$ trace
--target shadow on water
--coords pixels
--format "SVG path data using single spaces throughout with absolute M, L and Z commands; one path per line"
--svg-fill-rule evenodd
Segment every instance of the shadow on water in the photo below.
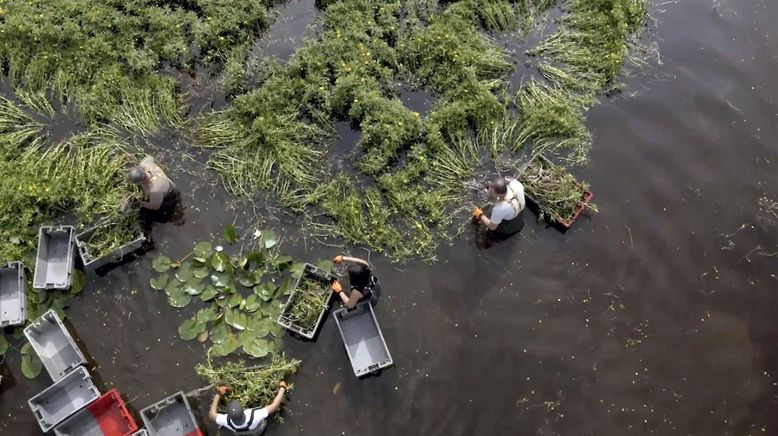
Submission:
M 355 379 L 334 322 L 326 322 L 314 344 L 285 337 L 285 353 L 304 362 L 284 414 L 285 424 L 274 424 L 267 434 L 356 435 L 700 435 L 774 434 L 778 424 L 775 379 L 778 369 L 775 275 L 778 234 L 768 225 L 740 226 L 755 222 L 761 196 L 778 197 L 776 137 L 778 42 L 771 29 L 778 16 L 778 5 L 762 1 L 722 2 L 719 8 L 704 0 L 670 3 L 657 28 L 664 64 L 655 73 L 663 78 L 635 97 L 604 101 L 589 112 L 588 125 L 595 135 L 591 165 L 577 174 L 592 185 L 601 213 L 582 218 L 564 235 L 527 215 L 523 232 L 487 250 L 477 250 L 468 232 L 439 250 L 439 262 L 431 266 L 410 261 L 395 266 L 379 255 L 371 258 L 384 289 L 376 314 L 395 363 L 379 377 Z M 171 310 L 163 293 L 150 290 L 151 262 L 158 251 L 180 259 L 200 240 L 220 241 L 225 224 L 235 222 L 243 235 L 268 223 L 281 230 L 284 250 L 299 259 L 329 258 L 341 250 L 314 243 L 297 230 L 300 218 L 266 205 L 236 204 L 183 138 L 170 135 L 157 143 L 157 152 L 183 194 L 187 210 L 186 225 L 157 225 L 152 232 L 158 249 L 98 276 L 87 274 L 87 287 L 68 308 L 69 319 L 95 363 L 90 369 L 103 379 L 102 391 L 117 386 L 135 411 L 177 391 L 187 391 L 203 384 L 191 368 L 206 355 L 201 343 L 180 341 L 176 327 L 196 309 Z M 39 434 L 26 400 L 51 383 L 45 375 L 29 382 L 19 375 L 19 353 L 7 354 L 0 403 L 0 434 Z M 340 125 L 343 155 L 349 154 L 359 135 Z M 203 418 L 210 398 L 202 396 L 192 403 Z

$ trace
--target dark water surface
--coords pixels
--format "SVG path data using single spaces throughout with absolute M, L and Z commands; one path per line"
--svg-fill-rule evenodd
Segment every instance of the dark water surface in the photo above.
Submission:
M 521 235 L 487 250 L 477 250 L 469 234 L 440 251 L 437 265 L 411 264 L 395 267 L 380 257 L 373 257 L 385 290 L 376 312 L 396 365 L 379 376 L 357 381 L 352 373 L 334 322 L 329 319 L 315 344 L 285 338 L 287 354 L 304 361 L 282 425 L 273 425 L 267 435 L 753 435 L 778 434 L 778 362 L 778 280 L 775 275 L 778 259 L 763 254 L 778 251 L 778 226 L 750 225 L 729 238 L 725 236 L 756 220 L 761 195 L 778 197 L 778 146 L 778 81 L 777 3 L 759 0 L 686 0 L 658 5 L 657 39 L 663 62 L 628 79 L 628 95 L 606 100 L 590 111 L 588 124 L 596 138 L 591 164 L 579 175 L 591 183 L 601 214 L 579 220 L 565 236 L 530 219 Z M 67 312 L 104 388 L 119 387 L 136 411 L 174 392 L 190 390 L 202 384 L 191 368 L 205 357 L 201 344 L 180 341 L 175 328 L 190 312 L 179 313 L 148 285 L 153 253 L 99 277 L 88 277 L 88 288 Z M 185 255 L 195 241 L 220 238 L 224 225 L 235 220 L 248 231 L 256 213 L 269 225 L 287 229 L 284 250 L 303 259 L 332 256 L 337 251 L 296 235 L 297 218 L 270 207 L 232 209 L 213 175 L 183 155 L 184 141 L 162 154 L 169 166 L 181 161 L 181 169 L 173 172 L 188 205 L 186 224 L 159 226 L 153 231 L 160 249 L 172 255 Z M 8 353 L 0 403 L 0 434 L 21 435 L 39 433 L 25 401 L 50 383 L 45 375 L 32 382 L 21 378 L 17 353 Z M 297 14 L 311 14 L 311 1 L 290 6 Z M 278 36 L 284 41 L 300 35 L 285 28 Z M 203 417 L 209 400 L 206 395 L 196 404 Z

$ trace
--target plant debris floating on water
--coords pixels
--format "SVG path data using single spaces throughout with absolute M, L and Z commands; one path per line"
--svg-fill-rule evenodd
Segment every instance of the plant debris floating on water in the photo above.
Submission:
M 278 391 L 278 381 L 287 380 L 298 371 L 301 361 L 292 359 L 288 359 L 282 354 L 275 355 L 269 363 L 258 367 L 241 362 L 228 362 L 221 366 L 215 366 L 210 353 L 204 364 L 198 364 L 195 368 L 197 374 L 209 383 L 226 382 L 231 388 L 227 399 L 240 401 L 244 408 L 250 408 L 263 407 L 271 404 Z M 219 409 L 223 411 L 224 404 L 222 404 Z M 290 384 L 289 389 L 293 389 L 293 385 Z

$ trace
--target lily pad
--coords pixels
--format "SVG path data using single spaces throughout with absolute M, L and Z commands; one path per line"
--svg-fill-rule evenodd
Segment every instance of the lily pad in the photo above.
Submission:
M 230 296 L 227 301 L 227 306 L 231 308 L 233 308 L 239 306 L 243 300 L 243 298 L 241 294 L 235 293 Z
M 163 274 L 159 276 L 150 280 L 150 286 L 155 290 L 160 291 L 165 289 L 167 285 L 169 280 L 169 276 L 167 274 Z
M 305 264 L 303 263 L 294 263 L 289 269 L 292 277 L 296 279 L 297 278 L 301 277 L 305 268 Z
M 41 373 L 43 366 L 41 361 L 33 349 L 30 343 L 26 343 L 21 350 L 21 369 L 24 376 L 29 379 L 34 379 Z
M 278 353 L 282 351 L 284 346 L 283 340 L 279 339 L 275 339 L 270 341 L 269 342 L 269 348 L 272 353 Z
M 272 319 L 276 319 L 282 312 L 286 302 L 278 301 L 273 301 L 261 307 L 261 311 L 267 316 Z
M 278 244 L 278 239 L 273 230 L 266 230 L 262 232 L 262 243 L 265 249 L 269 249 L 273 247 Z
M 73 270 L 72 281 L 71 286 L 69 290 L 69 295 L 74 296 L 80 293 L 84 288 L 84 274 L 81 270 L 75 269 Z
M 175 280 L 170 280 L 167 284 L 164 290 L 166 294 L 166 295 L 170 296 L 175 295 L 179 295 L 183 293 L 183 291 L 180 286 L 180 283 Z
M 224 231 L 225 240 L 230 244 L 234 244 L 237 240 L 238 238 L 236 229 L 234 225 L 231 224 L 227 226 L 226 227 Z
M 191 301 L 191 297 L 188 293 L 183 293 L 178 295 L 168 296 L 168 300 L 171 306 L 178 308 L 182 308 L 187 306 Z
M 153 260 L 152 265 L 153 269 L 158 272 L 161 273 L 168 271 L 171 267 L 172 262 L 170 258 L 164 255 L 160 255 Z
M 212 347 L 212 351 L 215 355 L 220 356 L 226 356 L 232 353 L 237 350 L 240 345 L 235 334 L 228 334 L 223 343 L 217 344 Z
M 201 333 L 205 330 L 206 325 L 200 322 L 195 318 L 189 318 L 182 323 L 178 328 L 178 332 L 181 339 L 185 341 L 189 341 L 194 339 Z
M 253 252 L 246 256 L 245 260 L 249 268 L 260 269 L 265 266 L 265 254 L 261 251 Z
M 220 323 L 213 327 L 210 331 L 210 337 L 211 341 L 215 344 L 220 344 L 224 342 L 227 338 L 230 332 L 229 328 L 225 323 Z
M 0 334 L 0 355 L 4 355 L 9 347 L 9 344 L 5 336 Z
M 210 285 L 207 285 L 201 295 L 200 296 L 201 300 L 205 302 L 212 300 L 220 293 L 217 289 Z
M 248 329 L 254 333 L 255 337 L 262 338 L 267 336 L 270 332 L 271 327 L 275 324 L 273 321 L 266 317 L 259 315 L 253 315 L 249 320 Z
M 246 329 L 248 325 L 249 321 L 248 317 L 244 312 L 236 310 L 229 310 L 225 315 L 225 322 L 237 330 L 241 331 Z
M 245 303 L 244 308 L 247 312 L 256 312 L 260 308 L 261 304 L 259 297 L 255 294 L 251 294 L 245 299 Z
M 199 279 L 202 279 L 208 276 L 210 272 L 208 268 L 203 266 L 204 267 L 196 267 L 192 269 L 192 272 L 193 276 Z
M 198 310 L 195 316 L 196 320 L 201 323 L 206 323 L 211 321 L 215 321 L 218 319 L 219 313 L 213 305 L 208 306 L 208 307 Z
M 200 242 L 195 245 L 193 252 L 196 258 L 204 259 L 211 255 L 213 249 L 211 242 Z
M 257 284 L 255 276 L 251 273 L 246 272 L 242 272 L 239 277 L 238 282 L 243 286 L 249 288 L 250 288 Z
M 218 288 L 223 288 L 228 286 L 231 282 L 231 278 L 228 274 L 222 273 L 213 273 L 210 277 L 212 284 Z
M 260 297 L 264 301 L 268 301 L 272 300 L 275 294 L 276 289 L 277 289 L 275 285 L 270 283 L 264 283 L 254 288 L 254 293 Z
M 247 354 L 254 357 L 259 358 L 266 357 L 270 352 L 270 347 L 268 341 L 261 339 L 257 339 L 247 344 L 243 344 L 243 351 Z
M 220 252 L 216 252 L 211 259 L 211 265 L 214 270 L 218 272 L 225 272 L 229 264 L 229 258 L 224 254 Z
M 196 281 L 191 280 L 183 285 L 182 289 L 186 293 L 193 296 L 199 295 L 203 292 L 205 288 L 205 284 L 196 279 Z
M 188 281 L 194 277 L 193 271 L 192 271 L 190 267 L 181 267 L 176 271 L 175 275 L 178 281 L 182 283 L 184 283 Z
M 270 330 L 270 334 L 275 337 L 277 338 L 281 338 L 284 334 L 285 332 L 285 328 L 280 325 L 276 323 L 275 323 L 271 326 Z

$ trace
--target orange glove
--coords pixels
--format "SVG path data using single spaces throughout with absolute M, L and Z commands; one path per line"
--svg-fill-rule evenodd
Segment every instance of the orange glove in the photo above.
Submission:
M 338 281 L 336 280 L 337 281 L 333 281 L 331 285 L 331 289 L 337 294 L 341 292 L 342 292 L 342 287 Z
M 472 214 L 473 218 L 477 220 L 480 219 L 483 214 L 483 212 L 480 208 L 476 207 L 473 211 Z
M 343 255 L 338 255 L 333 258 L 333 262 L 336 264 L 338 264 L 342 263 L 344 259 Z
M 224 396 L 230 389 L 227 383 L 218 383 L 216 386 L 216 391 L 220 394 L 218 395 Z
M 282 380 L 278 383 L 279 388 L 281 388 L 288 389 L 288 385 L 286 381 Z

